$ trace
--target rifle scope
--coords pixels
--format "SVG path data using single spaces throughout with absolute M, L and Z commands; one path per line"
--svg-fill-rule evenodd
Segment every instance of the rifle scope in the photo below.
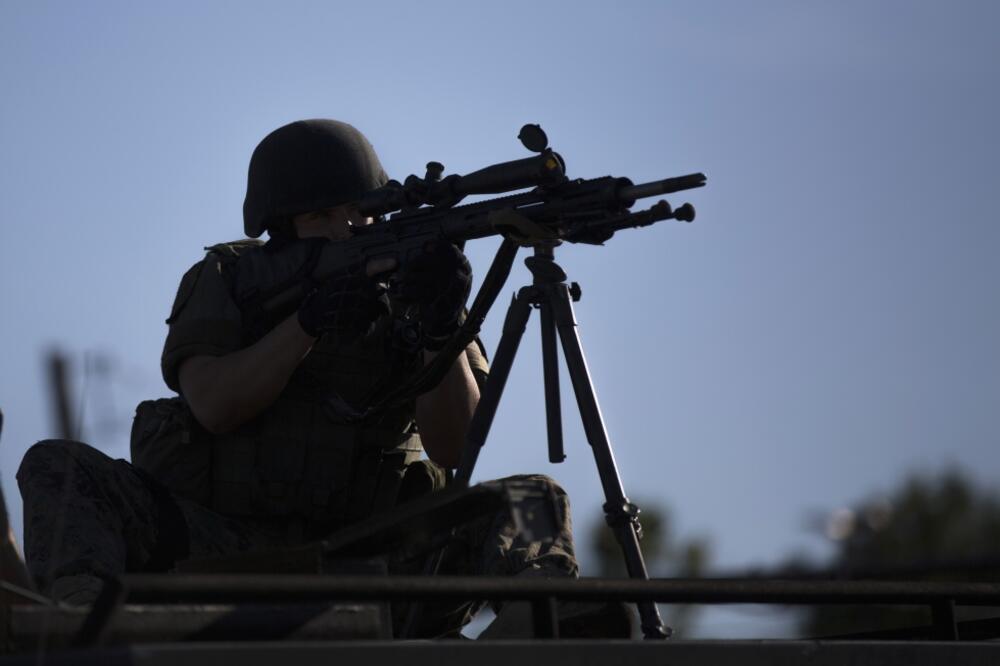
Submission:
M 565 164 L 561 156 L 549 149 L 540 154 L 527 158 L 492 165 L 463 176 L 451 175 L 441 179 L 444 166 L 436 162 L 427 163 L 427 173 L 423 179 L 411 174 L 403 184 L 393 180 L 384 186 L 366 193 L 359 203 L 359 211 L 366 216 L 379 216 L 407 208 L 414 208 L 425 205 L 447 208 L 455 205 L 467 196 L 479 194 L 494 194 L 534 187 L 555 185 L 565 180 Z

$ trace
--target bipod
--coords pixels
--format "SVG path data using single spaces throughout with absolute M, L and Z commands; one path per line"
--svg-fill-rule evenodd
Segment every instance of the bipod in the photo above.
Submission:
M 639 544 L 641 533 L 638 507 L 629 501 L 624 490 L 582 348 L 572 303 L 579 300 L 582 291 L 577 283 L 567 284 L 565 272 L 554 260 L 556 242 L 534 245 L 535 253 L 524 261 L 533 276 L 533 283 L 520 289 L 508 309 L 500 339 L 487 382 L 469 427 L 456 481 L 468 486 L 481 450 L 486 440 L 532 309 L 538 309 L 540 314 L 549 455 L 551 463 L 564 461 L 556 339 L 558 334 L 588 441 L 592 447 L 606 502 L 603 506 L 606 518 L 622 548 L 629 578 L 647 580 L 648 575 Z M 637 602 L 644 637 L 648 639 L 663 639 L 670 635 L 670 629 L 664 626 L 654 601 Z

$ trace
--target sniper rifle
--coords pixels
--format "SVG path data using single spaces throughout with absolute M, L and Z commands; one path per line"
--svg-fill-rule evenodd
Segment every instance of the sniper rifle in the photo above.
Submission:
M 636 185 L 627 178 L 608 176 L 590 179 L 568 179 L 564 159 L 550 148 L 545 133 L 538 125 L 524 125 L 518 137 L 535 156 L 496 164 L 463 176 L 454 174 L 442 178 L 443 164 L 428 162 L 424 178 L 412 174 L 402 183 L 393 180 L 363 196 L 358 206 L 361 214 L 377 218 L 373 224 L 352 228 L 352 238 L 323 245 L 308 281 L 315 285 L 342 274 L 363 271 L 370 276 L 389 275 L 421 253 L 430 242 L 444 240 L 463 247 L 466 241 L 493 236 L 503 236 L 503 241 L 464 322 L 436 359 L 411 379 L 393 387 L 376 387 L 362 406 L 335 403 L 334 407 L 345 420 L 357 422 L 432 388 L 475 336 L 508 276 L 518 247 L 550 247 L 566 242 L 601 245 L 622 229 L 646 226 L 662 220 L 694 221 L 695 209 L 686 203 L 674 209 L 665 199 L 643 210 L 630 210 L 639 199 L 701 187 L 707 182 L 704 173 L 695 173 Z M 263 299 L 258 306 L 264 315 L 292 312 L 302 302 L 308 286 L 301 281 Z M 515 192 L 531 187 L 530 191 L 459 205 L 467 196 Z

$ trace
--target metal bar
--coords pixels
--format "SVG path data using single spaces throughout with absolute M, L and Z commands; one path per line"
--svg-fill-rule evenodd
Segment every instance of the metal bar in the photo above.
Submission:
M 489 379 L 486 384 L 467 431 L 460 463 L 454 480 L 461 486 L 468 486 L 481 450 L 487 438 L 529 317 L 535 292 L 534 287 L 522 287 L 509 307 L 503 327 L 503 331 L 490 371 Z
M 556 343 L 556 331 L 552 316 L 550 303 L 544 301 L 539 304 L 542 348 L 547 432 L 549 459 L 550 463 L 562 463 L 566 457 L 564 450 L 558 362 Z
M 958 640 L 958 630 L 955 612 L 955 603 L 951 598 L 937 600 L 931 604 L 932 618 L 934 629 L 935 638 L 939 640 Z
M 935 625 L 916 626 L 881 630 L 858 632 L 846 634 L 815 636 L 813 640 L 832 641 L 848 640 L 853 641 L 918 641 L 939 640 Z M 961 621 L 956 623 L 958 640 L 967 641 L 979 641 L 1000 638 L 1000 617 Z
M 717 579 L 821 580 L 912 580 L 937 576 L 939 581 L 942 574 L 974 574 L 981 580 L 992 580 L 1000 570 L 1000 551 L 976 557 L 927 559 L 877 566 L 835 566 L 824 568 L 789 566 L 732 570 L 714 570 L 707 573 L 705 577 Z
M 553 597 L 541 597 L 532 601 L 532 615 L 534 631 L 534 637 L 540 639 L 555 639 L 559 638 L 557 605 L 557 600 Z
M 893 605 L 923 605 L 950 599 L 957 605 L 1000 605 L 1000 583 L 889 582 L 883 581 L 784 581 L 673 579 L 524 579 L 499 577 L 274 575 L 181 575 L 133 574 L 121 578 L 128 589 L 128 601 L 141 603 L 183 601 L 189 602 L 232 601 L 280 602 L 336 599 L 351 600 L 402 600 L 415 598 L 525 600 L 551 597 L 562 600 L 617 601 L 650 601 L 668 603 L 709 603 L 846 604 L 871 603 Z
M 540 244 L 535 247 L 534 256 L 525 262 L 533 276 L 533 284 L 539 288 L 538 293 L 539 298 L 535 304 L 538 308 L 540 317 L 542 357 L 549 461 L 555 464 L 563 462 L 565 458 L 562 425 L 562 416 L 556 330 L 552 310 L 545 287 L 553 280 L 565 280 L 565 273 L 554 262 L 554 245 Z
M 5 596 L 8 603 L 14 603 L 12 598 L 20 598 L 24 603 L 51 606 L 56 605 L 54 601 L 50 598 L 40 594 L 35 591 L 7 581 L 0 580 L 0 600 Z M 11 572 L 5 572 L 6 575 Z
M 639 543 L 639 524 L 636 518 L 638 511 L 626 496 L 586 361 L 578 330 L 568 286 L 564 283 L 554 285 L 547 293 L 555 324 L 562 346 L 564 356 L 588 442 L 591 446 L 606 501 L 603 507 L 607 521 L 622 549 L 627 570 L 632 579 L 645 580 L 649 578 Z M 656 605 L 648 600 L 640 600 L 637 604 L 643 635 L 649 639 L 667 638 L 672 631 L 664 626 Z
M 641 184 L 623 187 L 619 190 L 618 195 L 621 200 L 632 201 L 638 199 L 692 189 L 704 186 L 706 181 L 706 176 L 701 173 L 695 173 L 682 176 L 664 179 Z
M 760 666 L 791 665 L 828 666 L 848 664 L 855 666 L 939 666 L 946 664 L 989 666 L 997 664 L 1000 648 L 996 643 L 917 642 L 907 643 L 777 640 L 721 640 L 665 642 L 588 640 L 552 641 L 376 641 L 336 640 L 311 642 L 283 642 L 151 643 L 114 649 L 46 653 L 44 666 L 78 666 L 86 664 L 105 666 L 146 665 L 220 666 L 228 663 L 243 666 L 358 664 L 404 664 L 408 666 L 439 666 L 449 664 L 484 666 L 505 666 L 537 663 L 549 666 L 579 666 L 583 664 L 626 664 L 630 666 L 690 666 L 719 665 Z M 36 666 L 42 660 L 33 653 L 0 657 L 3 666 Z

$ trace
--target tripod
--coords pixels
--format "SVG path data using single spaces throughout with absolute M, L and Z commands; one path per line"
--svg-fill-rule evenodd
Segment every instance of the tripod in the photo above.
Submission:
M 626 497 L 579 338 L 572 302 L 579 300 L 581 293 L 577 283 L 567 284 L 565 271 L 554 261 L 554 249 L 558 242 L 536 244 L 534 255 L 524 261 L 533 276 L 533 283 L 520 289 L 509 307 L 489 377 L 469 427 L 456 481 L 467 486 L 491 426 L 532 308 L 538 308 L 540 315 L 549 458 L 552 463 L 564 461 L 556 339 L 558 334 L 588 441 L 592 448 L 606 499 L 603 508 L 607 522 L 614 532 L 623 552 L 628 573 L 631 578 L 649 579 L 639 544 L 641 529 L 638 519 L 639 509 Z M 669 637 L 670 629 L 664 626 L 654 602 L 637 603 L 644 636 L 649 640 Z

